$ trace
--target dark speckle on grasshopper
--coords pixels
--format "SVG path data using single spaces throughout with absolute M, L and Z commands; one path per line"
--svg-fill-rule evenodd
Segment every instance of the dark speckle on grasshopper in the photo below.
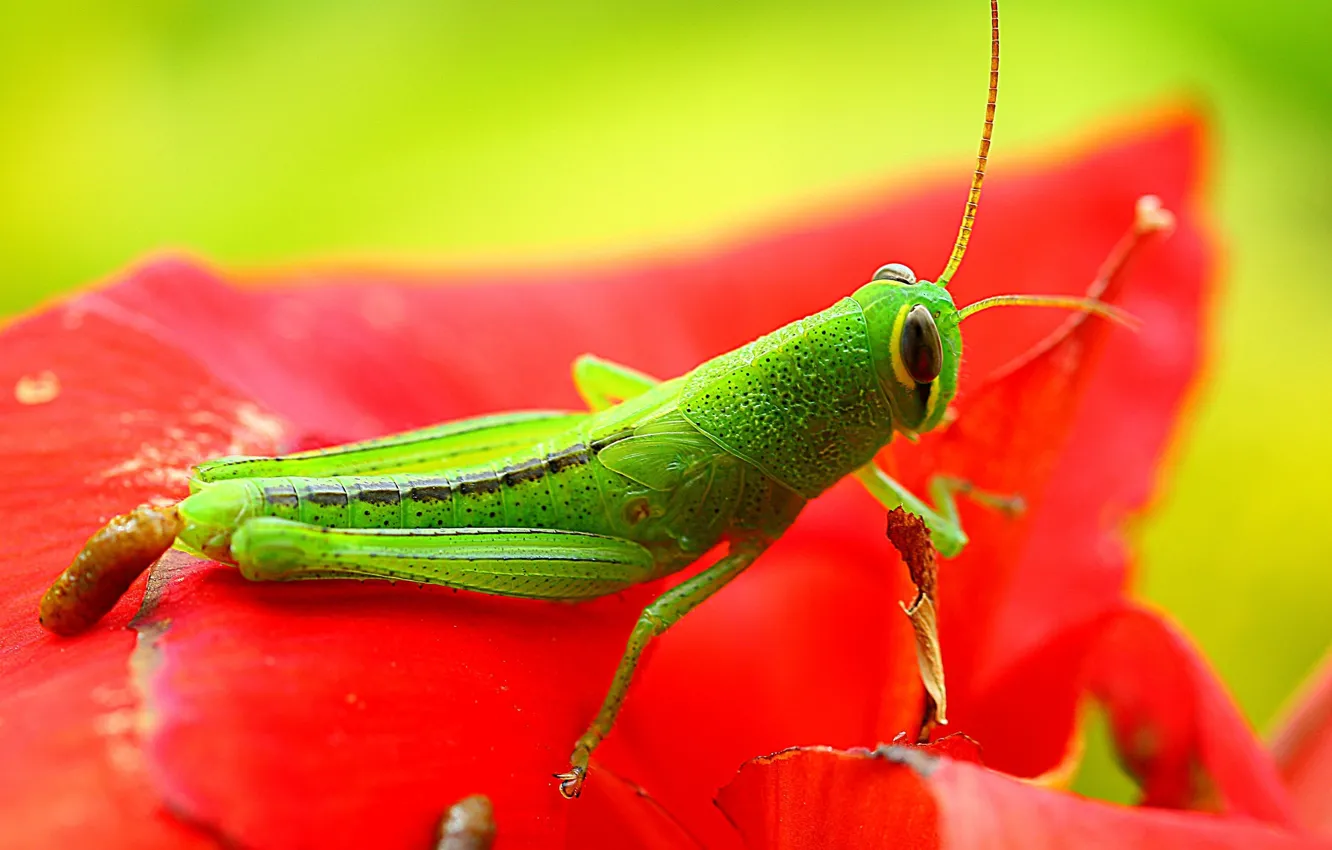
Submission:
M 938 552 L 950 558 L 966 545 L 953 501 L 971 485 L 941 476 L 931 482 L 932 507 L 881 471 L 872 459 L 897 433 L 911 437 L 939 426 L 957 389 L 964 319 L 990 307 L 1019 304 L 1068 308 L 1122 320 L 1116 309 L 1094 300 L 1142 235 L 1168 225 L 1168 214 L 1144 200 L 1134 229 L 1113 252 L 1087 298 L 1000 296 L 957 308 L 946 287 L 962 261 L 973 224 L 986 165 L 997 95 L 999 48 L 997 3 L 992 2 L 992 57 L 985 123 L 977 165 L 955 247 L 937 282 L 921 281 L 903 264 L 886 264 L 850 297 L 664 382 L 588 355 L 575 362 L 572 374 L 589 412 L 526 412 L 464 420 L 377 440 L 274 458 L 226 458 L 197 466 L 188 496 L 172 509 L 143 509 L 115 520 L 94 535 L 42 603 L 42 623 L 59 634 L 77 633 L 107 612 L 136 576 L 172 545 L 236 567 L 248 579 L 373 578 L 398 579 L 510 596 L 574 600 L 603 596 L 680 571 L 723 542 L 727 554 L 658 598 L 642 612 L 599 712 L 574 747 L 567 771 L 559 775 L 561 794 L 578 797 L 592 751 L 610 730 L 647 643 L 742 572 L 791 525 L 806 503 L 843 478 L 853 474 L 882 503 L 923 517 Z

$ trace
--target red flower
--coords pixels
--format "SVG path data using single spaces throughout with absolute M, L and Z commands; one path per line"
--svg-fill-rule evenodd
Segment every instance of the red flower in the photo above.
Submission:
M 502 276 L 433 278 L 342 271 L 266 276 L 238 289 L 190 261 L 164 260 L 9 328 L 0 340 L 0 376 L 17 388 L 3 403 L 0 638 L 0 798 L 6 832 L 18 845 L 199 846 L 426 846 L 443 809 L 473 792 L 492 797 L 502 846 L 738 846 L 741 834 L 789 838 L 833 823 L 899 837 L 1038 836 L 1204 837 L 1233 841 L 1293 828 L 1290 805 L 1272 767 L 1200 661 L 1160 621 L 1125 602 L 1120 522 L 1149 498 L 1158 459 L 1198 360 L 1199 310 L 1209 262 L 1196 221 L 1197 127 L 1187 119 L 1051 169 L 991 181 L 969 257 L 954 288 L 962 303 L 999 291 L 1080 292 L 1130 220 L 1135 198 L 1151 191 L 1183 218 L 1174 238 L 1144 249 L 1116 299 L 1145 322 L 1138 335 L 1088 321 L 1056 348 L 988 386 L 982 380 L 1065 319 L 1017 309 L 969 321 L 960 420 L 944 433 L 892 450 L 901 477 L 918 490 L 930 469 L 965 475 L 990 490 L 1020 492 L 1032 507 L 1019 521 L 964 506 L 971 548 L 942 567 L 940 612 L 953 728 L 979 740 L 987 766 L 1019 776 L 1038 776 L 1062 763 L 1074 734 L 1075 710 L 1088 689 L 1107 703 L 1153 804 L 1209 806 L 1274 825 L 1234 827 L 1209 817 L 1114 809 L 1022 785 L 973 765 L 804 752 L 746 767 L 714 807 L 713 797 L 745 760 L 801 743 L 854 748 L 915 728 L 923 708 L 909 624 L 895 607 L 912 592 L 883 535 L 883 511 L 852 485 L 835 488 L 755 567 L 662 638 L 636 683 L 579 802 L 561 800 L 551 779 L 599 703 L 634 616 L 661 585 L 574 607 L 378 583 L 246 584 L 235 571 L 173 554 L 153 571 L 134 629 L 137 589 L 90 635 L 58 641 L 36 627 L 38 595 L 101 521 L 146 499 L 180 497 L 189 466 L 209 456 L 331 443 L 493 410 L 576 406 L 567 364 L 587 350 L 666 377 L 833 301 L 890 259 L 930 273 L 945 259 L 964 190 L 960 181 L 691 257 L 592 272 L 531 270 Z
M 1301 824 L 1323 837 L 1332 841 L 1332 653 L 1324 659 L 1320 668 L 1305 686 L 1294 708 L 1274 740 L 1272 748 L 1283 778 L 1288 786 Z

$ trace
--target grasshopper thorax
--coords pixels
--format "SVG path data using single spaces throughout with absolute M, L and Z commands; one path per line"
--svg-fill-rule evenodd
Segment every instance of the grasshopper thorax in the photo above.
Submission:
M 956 393 L 962 345 L 958 324 L 958 312 L 948 291 L 935 283 L 916 280 L 907 267 L 895 264 L 882 268 L 872 281 L 856 291 L 853 296 L 863 311 L 878 382 L 888 399 L 893 412 L 895 429 L 907 433 L 920 433 L 936 427 L 943 418 L 949 403 Z

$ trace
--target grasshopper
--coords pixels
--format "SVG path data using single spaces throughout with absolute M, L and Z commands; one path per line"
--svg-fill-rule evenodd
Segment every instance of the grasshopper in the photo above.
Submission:
M 73 635 L 107 612 L 136 576 L 172 546 L 238 568 L 247 579 L 378 578 L 418 582 L 508 596 L 581 601 L 677 573 L 722 543 L 726 554 L 649 603 L 638 618 L 600 710 L 574 746 L 567 771 L 556 775 L 564 797 L 578 797 L 593 752 L 614 723 L 647 643 L 748 568 L 793 523 L 806 503 L 846 476 L 854 476 L 887 508 L 901 507 L 922 517 L 940 554 L 951 558 L 965 546 L 954 497 L 972 491 L 969 483 L 939 475 L 930 484 L 933 506 L 902 486 L 873 463 L 875 455 L 898 434 L 911 439 L 944 423 L 958 384 L 962 320 L 994 306 L 1055 306 L 1124 321 L 1124 315 L 1096 298 L 1142 235 L 1161 226 L 1167 214 L 1149 204 L 1140 206 L 1139 222 L 1113 253 L 1087 297 L 997 295 L 958 309 L 946 287 L 962 262 L 976 214 L 990 146 L 998 89 L 999 31 L 997 0 L 991 0 L 992 51 L 985 121 L 976 167 L 954 248 L 937 282 L 921 280 L 903 264 L 885 264 L 849 297 L 665 382 L 586 354 L 573 364 L 574 381 L 588 412 L 531 411 L 462 420 L 385 438 L 271 458 L 224 458 L 196 466 L 187 498 L 168 508 L 143 507 L 114 519 L 91 539 L 42 600 L 41 621 L 52 632 Z

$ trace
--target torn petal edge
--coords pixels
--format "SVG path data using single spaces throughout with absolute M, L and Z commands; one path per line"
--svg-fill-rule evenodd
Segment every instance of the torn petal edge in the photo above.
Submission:
M 716 804 L 751 846 L 773 846 L 791 849 L 829 846 L 838 835 L 889 836 L 893 846 L 952 848 L 1050 846 L 1120 846 L 1159 850 L 1184 846 L 1268 850 L 1328 847 L 1318 839 L 1243 818 L 1227 818 L 1205 813 L 1122 806 L 1038 787 L 986 768 L 924 753 L 915 747 L 886 747 L 873 754 L 819 747 L 793 749 L 747 762 L 717 796 Z M 891 786 L 897 793 L 895 799 L 884 799 L 880 793 Z

